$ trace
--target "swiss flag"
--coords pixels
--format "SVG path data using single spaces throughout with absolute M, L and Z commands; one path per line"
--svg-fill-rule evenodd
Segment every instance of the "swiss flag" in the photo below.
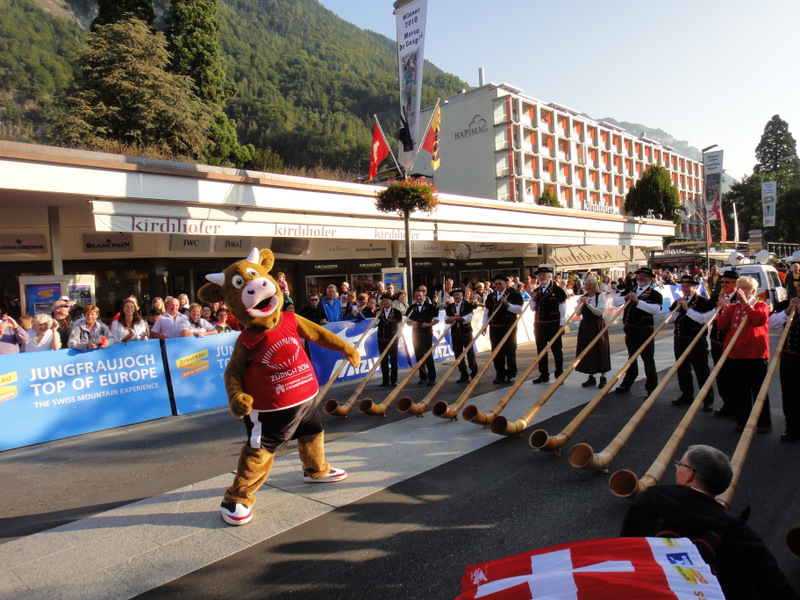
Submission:
M 462 593 L 455 600 L 469 600 L 483 598 L 494 600 L 694 600 L 701 597 L 710 600 L 725 600 L 717 581 L 691 541 L 685 538 L 611 538 L 571 543 L 517 555 L 495 561 L 469 566 L 462 580 Z
M 377 123 L 374 126 L 371 150 L 369 172 L 369 181 L 373 180 L 376 176 L 378 167 L 388 155 L 390 151 L 388 144 L 387 144 L 380 128 Z

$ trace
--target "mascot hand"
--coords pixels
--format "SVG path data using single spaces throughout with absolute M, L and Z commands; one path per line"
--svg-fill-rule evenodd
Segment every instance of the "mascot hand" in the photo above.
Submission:
M 345 355 L 347 359 L 354 368 L 358 367 L 360 360 L 360 353 L 354 347 L 349 347 L 346 351 Z
M 253 403 L 253 399 L 251 395 L 242 392 L 238 392 L 229 397 L 229 404 L 231 413 L 237 418 L 240 419 L 250 413 Z

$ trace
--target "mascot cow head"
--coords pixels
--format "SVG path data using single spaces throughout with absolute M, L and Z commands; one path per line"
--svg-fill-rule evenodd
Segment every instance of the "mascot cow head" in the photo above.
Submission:
M 197 295 L 202 301 L 208 303 L 224 301 L 232 315 L 244 326 L 253 329 L 263 329 L 272 330 L 280 323 L 283 298 L 276 281 L 268 274 L 274 263 L 274 254 L 269 250 L 260 250 L 253 248 L 247 258 L 234 263 L 220 273 L 209 274 L 205 277 L 209 282 L 200 288 Z

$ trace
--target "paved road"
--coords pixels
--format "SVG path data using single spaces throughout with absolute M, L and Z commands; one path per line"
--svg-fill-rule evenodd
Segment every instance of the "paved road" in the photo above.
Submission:
M 357 414 L 347 419 L 324 417 L 330 461 L 348 469 L 350 477 L 339 485 L 313 486 L 300 482 L 296 453 L 291 449 L 277 461 L 274 473 L 259 496 L 254 523 L 240 529 L 223 526 L 216 510 L 221 492 L 229 482 L 241 441 L 241 424 L 222 410 L 139 425 L 0 454 L 0 472 L 6 492 L 0 498 L 0 566 L 0 598 L 226 598 L 234 595 L 246 598 L 450 598 L 458 594 L 460 578 L 468 564 L 573 540 L 615 536 L 629 504 L 608 492 L 607 475 L 573 469 L 564 458 L 532 450 L 528 444 L 529 431 L 540 426 L 556 434 L 597 391 L 580 388 L 583 376 L 574 373 L 520 438 L 503 438 L 461 420 L 406 417 L 391 409 L 385 419 Z M 784 550 L 781 534 L 800 519 L 800 498 L 795 474 L 800 470 L 800 446 L 778 441 L 783 421 L 779 404 L 779 384 L 772 386 L 774 433 L 755 437 L 734 501 L 734 513 L 752 505 L 751 524 L 759 531 L 791 579 L 800 587 L 800 563 Z M 640 475 L 647 470 L 685 412 L 668 404 L 679 393 L 673 380 L 611 467 L 629 469 Z M 597 451 L 606 446 L 643 401 L 641 381 L 629 395 L 609 395 L 569 442 L 589 442 Z M 691 443 L 710 443 L 732 454 L 739 438 L 730 420 L 699 413 L 682 441 L 679 452 Z M 526 384 L 502 414 L 516 419 L 546 387 Z M 503 393 L 487 382 L 478 387 L 472 400 L 485 412 Z M 671 363 L 669 337 L 662 339 L 657 350 L 662 375 Z M 536 352 L 530 345 L 521 348 L 520 364 L 528 364 Z M 335 397 L 346 398 L 355 384 L 335 386 Z M 416 400 L 428 391 L 413 384 L 407 392 Z M 442 394 L 452 400 L 460 389 L 453 383 Z M 612 349 L 623 350 L 619 334 L 613 336 Z M 574 348 L 574 334 L 567 336 L 567 347 Z M 625 358 L 616 354 L 613 365 L 620 366 Z M 675 481 L 671 468 L 662 481 Z

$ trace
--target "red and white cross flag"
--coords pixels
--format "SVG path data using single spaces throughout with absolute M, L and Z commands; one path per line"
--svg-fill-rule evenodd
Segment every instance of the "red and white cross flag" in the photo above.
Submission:
M 369 179 L 370 181 L 374 179 L 377 173 L 378 167 L 388 155 L 390 151 L 390 149 L 384 137 L 381 129 L 377 122 L 374 124 L 373 136 L 373 140 L 371 145 L 371 149 L 369 171 Z
M 488 599 L 493 600 L 695 600 L 701 598 L 712 600 L 724 600 L 724 596 L 715 577 L 691 541 L 685 538 L 611 538 L 570 543 L 542 549 L 468 567 L 462 581 L 462 592 L 456 600 Z

